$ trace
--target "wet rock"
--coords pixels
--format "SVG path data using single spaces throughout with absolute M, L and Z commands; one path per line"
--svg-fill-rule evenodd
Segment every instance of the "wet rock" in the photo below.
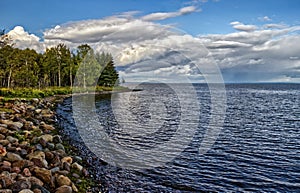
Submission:
M 65 185 L 63 186 L 62 186 L 58 188 L 57 189 L 55 192 L 56 193 L 72 193 L 72 188 L 69 186 Z
M 34 171 L 37 177 L 41 179 L 44 183 L 48 183 L 51 182 L 51 178 L 52 176 L 51 171 L 43 168 L 35 168 Z
M 67 186 L 71 185 L 71 180 L 67 177 L 63 175 L 59 175 L 56 179 L 57 184 L 60 186 L 62 186 L 67 185 Z
M 11 187 L 12 191 L 15 192 L 19 192 L 24 189 L 30 189 L 31 187 L 31 183 L 28 181 L 18 181 L 14 183 Z
M 9 152 L 6 154 L 6 156 L 8 161 L 12 162 L 17 161 L 23 160 L 23 158 L 21 158 L 21 156 L 17 154 Z

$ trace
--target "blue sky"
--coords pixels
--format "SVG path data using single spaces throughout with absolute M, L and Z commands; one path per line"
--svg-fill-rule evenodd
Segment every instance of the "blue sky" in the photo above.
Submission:
M 124 12 L 131 11 L 140 11 L 140 14 L 148 14 L 154 12 L 170 12 L 191 4 L 194 4 L 203 11 L 194 13 L 178 18 L 172 18 L 160 22 L 164 24 L 171 23 L 177 24 L 178 27 L 194 35 L 212 33 L 228 33 L 233 31 L 229 24 L 230 22 L 238 20 L 245 23 L 260 24 L 259 17 L 269 16 L 276 23 L 282 22 L 292 25 L 300 23 L 299 11 L 300 9 L 300 2 L 297 0 L 231 0 L 209 1 L 205 3 L 199 2 L 200 3 L 191 3 L 191 1 L 177 0 L 164 0 L 160 1 L 142 0 L 116 0 L 112 1 L 96 0 L 66 0 L 62 1 L 60 0 L 42 1 L 38 0 L 22 1 L 13 2 L 8 0 L 2 0 L 0 4 L 1 8 L 0 17 L 0 27 L 10 30 L 17 25 L 22 25 L 28 31 L 42 37 L 42 33 L 44 30 L 66 22 L 90 19 L 102 18 Z
M 196 82 L 205 82 L 213 76 L 214 81 L 237 82 L 300 82 L 300 16 L 300 0 L 163 0 L 159 1 L 149 0 L 116 0 L 112 1 L 86 0 L 62 0 L 43 1 L 37 0 L 12 2 L 7 0 L 1 0 L 0 28 L 5 29 L 14 41 L 16 47 L 23 48 L 32 48 L 42 53 L 47 47 L 55 46 L 59 43 L 64 43 L 72 49 L 83 43 L 88 43 L 97 51 L 106 51 L 112 53 L 121 76 L 133 81 L 158 79 L 163 80 L 180 77 L 190 79 Z M 172 27 L 176 27 L 176 33 Z

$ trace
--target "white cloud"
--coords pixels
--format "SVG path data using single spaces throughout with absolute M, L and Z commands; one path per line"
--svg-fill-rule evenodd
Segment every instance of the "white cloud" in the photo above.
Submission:
M 238 81 L 274 81 L 278 80 L 287 81 L 300 81 L 300 46 L 300 26 L 295 26 L 291 27 L 281 24 L 267 24 L 260 27 L 253 25 L 246 25 L 238 21 L 231 22 L 232 27 L 240 31 L 227 34 L 211 34 L 194 37 L 190 35 L 176 32 L 171 26 L 158 24 L 144 19 L 133 17 L 131 13 L 95 20 L 89 20 L 74 22 L 57 26 L 44 32 L 44 41 L 42 41 L 36 36 L 25 31 L 20 25 L 8 33 L 16 41 L 16 46 L 22 48 L 29 47 L 39 50 L 62 43 L 67 44 L 70 48 L 74 48 L 83 43 L 88 43 L 97 51 L 106 51 L 112 53 L 116 64 L 120 70 L 120 74 L 128 81 L 133 80 L 142 80 L 163 79 L 172 78 L 176 81 L 180 77 L 186 77 L 204 81 L 205 75 L 213 72 L 213 66 L 214 62 L 219 66 L 223 74 L 225 80 L 229 82 Z M 172 13 L 185 14 L 193 11 L 192 8 L 186 7 Z M 201 66 L 202 74 L 200 74 L 197 66 Z M 156 18 L 164 16 L 158 14 Z
M 295 26 L 293 27 L 284 27 L 280 29 L 257 29 L 256 31 L 242 32 L 238 32 L 227 34 L 216 34 L 203 36 L 199 36 L 205 46 L 207 46 L 212 54 L 217 63 L 220 67 L 223 73 L 225 80 L 229 82 L 239 81 L 288 81 L 295 82 L 299 81 L 300 73 L 297 69 L 300 69 L 300 61 L 298 58 L 300 51 L 300 36 L 298 32 L 300 31 L 300 26 Z M 231 25 L 239 25 L 241 22 L 235 22 Z
M 263 16 L 265 17 L 260 17 L 258 18 L 259 20 L 264 22 L 271 21 L 273 20 L 267 16 Z
M 253 25 L 246 25 L 240 22 L 234 21 L 236 22 L 231 22 L 230 24 L 232 25 L 234 29 L 241 31 L 247 31 L 247 32 L 256 30 L 257 28 L 257 26 Z
M 162 20 L 170 18 L 175 17 L 192 13 L 197 11 L 197 8 L 194 6 L 187 6 L 189 7 L 184 7 L 179 10 L 176 12 L 163 12 L 153 13 L 143 16 L 141 19 L 145 21 L 151 21 Z
M 267 24 L 262 27 L 266 28 L 270 28 L 268 29 L 272 28 L 276 29 L 275 28 L 281 29 L 289 27 L 285 24 L 278 24 L 270 23 L 272 24 Z
M 22 48 L 20 49 L 28 48 L 28 47 L 33 49 L 40 50 L 42 46 L 42 45 L 40 42 L 40 38 L 33 34 L 28 34 L 30 33 L 26 32 L 22 26 L 16 26 L 15 28 L 7 33 L 12 40 L 16 47 Z

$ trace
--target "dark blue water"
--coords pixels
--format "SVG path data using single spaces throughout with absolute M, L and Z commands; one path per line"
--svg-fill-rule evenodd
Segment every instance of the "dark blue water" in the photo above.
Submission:
M 101 179 L 105 181 L 109 192 L 196 192 L 209 191 L 226 192 L 230 191 L 271 192 L 300 192 L 300 84 L 226 84 L 227 107 L 224 124 L 216 141 L 206 154 L 200 155 L 198 150 L 209 125 L 211 105 L 210 93 L 206 84 L 193 85 L 196 92 L 200 109 L 197 113 L 191 105 L 190 111 L 199 115 L 199 123 L 193 136 L 181 153 L 165 164 L 157 167 L 138 171 L 127 169 L 123 169 L 113 166 L 100 163 L 96 168 Z M 181 101 L 176 92 L 162 84 L 146 84 L 140 85 L 144 90 L 138 93 L 119 93 L 117 98 L 111 99 L 111 95 L 96 96 L 96 104 L 99 121 L 105 128 L 105 132 L 117 142 L 128 144 L 131 148 L 145 149 L 154 148 L 158 144 L 162 144 L 169 140 L 176 131 L 183 114 L 180 107 Z M 71 99 L 67 99 L 63 104 L 59 106 L 57 111 L 66 134 L 70 136 L 75 142 L 81 141 L 80 137 L 76 136 L 76 128 L 72 118 Z M 154 130 L 148 137 L 132 137 L 121 128 L 122 123 L 130 126 L 132 120 L 140 122 L 145 128 L 151 120 L 159 121 L 158 130 Z M 132 102 L 128 109 L 131 113 L 125 113 L 124 105 L 118 103 L 122 113 L 115 115 L 110 101 L 117 100 L 129 94 Z M 150 104 L 156 103 L 157 99 L 162 99 L 166 111 L 157 113 L 162 114 L 167 111 L 167 115 L 162 117 L 153 115 L 153 108 Z M 191 100 L 186 85 L 182 84 L 182 88 L 186 90 L 186 101 Z M 143 129 L 135 125 L 133 129 Z M 124 120 L 121 124 L 120 119 Z

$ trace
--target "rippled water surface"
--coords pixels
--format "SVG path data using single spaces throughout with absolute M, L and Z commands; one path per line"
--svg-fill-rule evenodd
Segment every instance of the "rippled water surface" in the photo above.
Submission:
M 97 168 L 99 175 L 107 184 L 109 192 L 166 192 L 237 191 L 300 192 L 300 84 L 226 84 L 227 107 L 224 124 L 215 143 L 206 154 L 200 155 L 198 151 L 202 140 L 209 126 L 211 106 L 211 96 L 207 85 L 197 84 L 192 87 L 183 84 L 175 86 L 183 91 L 179 93 L 167 85 L 161 84 L 144 84 L 139 86 L 143 91 L 131 93 L 120 93 L 112 95 L 102 95 L 96 97 L 96 106 L 99 124 L 104 127 L 104 132 L 117 143 L 130 149 L 145 150 L 158 147 L 170 141 L 180 128 L 195 128 L 191 137 L 185 136 L 182 139 L 184 147 L 180 153 L 168 151 L 162 152 L 159 157 L 167 157 L 168 153 L 176 156 L 164 164 L 150 168 L 137 171 L 129 169 L 121 169 L 115 166 L 99 164 Z M 59 120 L 65 131 L 76 143 L 81 140 L 76 131 L 71 109 L 71 99 L 67 99 L 57 110 L 59 116 Z M 94 140 L 91 134 L 91 140 L 100 141 L 96 134 Z M 195 98 L 189 96 L 196 93 L 196 105 Z M 89 116 L 84 110 L 82 116 Z M 126 157 L 128 152 L 122 152 Z M 184 104 L 187 108 L 182 108 Z M 178 126 L 183 123 L 182 127 Z M 125 99 L 129 99 L 126 103 Z

